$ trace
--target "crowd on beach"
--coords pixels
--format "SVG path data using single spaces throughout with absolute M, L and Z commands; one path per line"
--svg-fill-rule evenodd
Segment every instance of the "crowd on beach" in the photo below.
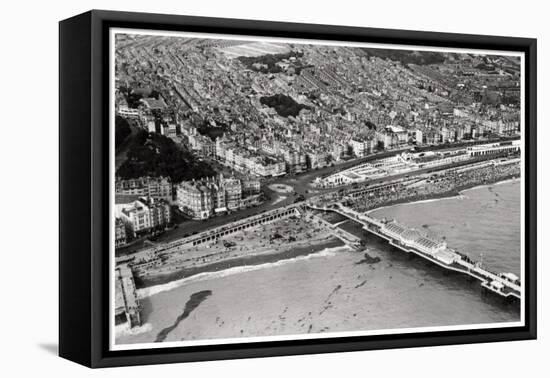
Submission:
M 365 211 L 380 207 L 399 203 L 456 195 L 462 190 L 479 185 L 489 184 L 510 178 L 519 177 L 520 173 L 520 165 L 516 162 L 505 164 L 487 164 L 469 169 L 454 169 L 439 173 L 423 179 L 417 182 L 404 184 L 396 189 L 377 196 L 365 196 L 354 199 L 349 199 L 347 205 L 352 207 L 358 211 Z
M 249 230 L 244 230 L 207 243 L 196 246 L 191 246 L 179 249 L 163 256 L 162 263 L 158 266 L 148 268 L 142 273 L 147 274 L 170 273 L 181 269 L 197 267 L 226 260 L 256 255 L 282 252 L 292 248 L 326 242 L 332 236 L 323 231 L 322 227 L 314 226 L 308 221 L 301 217 L 291 217 L 271 223 L 262 225 Z
M 140 273 L 146 275 L 168 274 L 182 269 L 193 268 L 238 258 L 268 254 L 277 254 L 295 248 L 320 244 L 333 240 L 334 236 L 326 232 L 326 228 L 311 222 L 305 217 L 297 217 L 293 216 L 226 236 L 201 245 L 184 247 L 161 256 L 159 263 L 143 269 Z M 393 189 L 380 193 L 353 198 L 344 198 L 345 205 L 353 208 L 357 211 L 367 211 L 380 207 L 399 203 L 457 195 L 462 190 L 479 185 L 490 184 L 520 175 L 520 163 L 515 161 L 500 163 L 493 162 L 472 166 L 449 169 L 416 179 L 407 179 Z M 335 219 L 328 223 L 335 223 L 339 221 Z

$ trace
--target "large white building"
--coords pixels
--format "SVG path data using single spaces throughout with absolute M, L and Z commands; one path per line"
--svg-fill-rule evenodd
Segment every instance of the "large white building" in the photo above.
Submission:
M 352 139 L 348 142 L 354 155 L 359 158 L 364 157 L 371 153 L 374 147 L 374 141 L 370 139 Z
M 171 220 L 170 206 L 166 201 L 153 199 L 153 198 L 142 197 L 136 200 L 126 203 L 116 204 L 115 209 L 116 217 L 122 220 L 126 227 L 127 235 L 135 236 L 148 232 L 152 229 L 166 226 Z
M 470 156 L 474 157 L 487 155 L 491 155 L 503 153 L 516 153 L 520 151 L 521 145 L 521 140 L 515 140 L 508 142 L 503 142 L 479 145 L 468 147 L 467 150 Z
M 461 257 L 453 251 L 447 248 L 446 242 L 437 240 L 424 235 L 415 229 L 411 229 L 396 222 L 392 221 L 383 225 L 381 232 L 385 235 L 396 241 L 405 247 L 412 248 L 424 253 L 447 265 L 450 265 Z
M 335 142 L 332 147 L 330 154 L 334 162 L 339 162 L 345 154 L 346 153 L 346 149 L 345 145 L 341 144 L 342 143 Z
M 364 182 L 368 180 L 410 172 L 420 169 L 445 165 L 459 162 L 471 159 L 473 151 L 467 152 L 466 148 L 461 150 L 413 153 L 405 152 L 397 155 L 379 159 L 357 165 L 353 167 L 319 178 L 314 181 L 314 185 L 318 187 L 334 187 Z
M 139 119 L 141 115 L 141 111 L 138 109 L 130 108 L 126 106 L 120 106 L 117 111 L 118 115 L 119 115 L 124 118 L 137 119 Z
M 149 212 L 149 208 L 144 204 L 140 201 L 133 201 L 133 202 L 120 206 L 122 207 L 119 212 L 119 216 L 127 227 L 127 228 L 134 237 L 138 234 L 149 230 L 151 226 L 151 222 Z

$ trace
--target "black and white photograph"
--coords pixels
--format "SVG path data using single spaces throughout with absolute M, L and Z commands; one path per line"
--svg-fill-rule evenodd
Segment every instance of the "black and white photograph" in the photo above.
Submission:
M 2 321 L 5 356 L 0 372 L 6 376 L 112 377 L 334 378 L 340 375 L 413 378 L 538 377 L 547 370 L 550 330 L 545 324 L 550 303 L 544 289 L 550 287 L 548 240 L 550 197 L 544 195 L 550 176 L 550 129 L 545 115 L 550 77 L 547 73 L 550 30 L 542 2 L 464 0 L 449 7 L 437 0 L 364 2 L 342 0 L 335 2 L 224 0 L 179 1 L 107 0 L 50 3 L 31 0 L 4 4 L 3 34 L 3 197 L 7 212 L 3 219 Z
M 525 325 L 524 271 L 525 258 L 524 55 L 518 52 L 245 36 L 112 28 L 109 45 L 111 206 L 110 226 L 110 349 L 115 350 L 423 332 L 515 327 Z

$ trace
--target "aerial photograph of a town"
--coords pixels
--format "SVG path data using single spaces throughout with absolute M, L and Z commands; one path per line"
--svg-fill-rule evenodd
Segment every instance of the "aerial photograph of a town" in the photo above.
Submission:
M 522 68 L 521 56 L 515 54 L 400 47 L 261 38 L 134 32 L 121 31 L 113 33 L 112 88 L 114 141 L 112 230 L 112 337 L 116 347 L 136 345 L 181 345 L 368 334 L 453 327 L 461 329 L 512 325 L 522 321 Z

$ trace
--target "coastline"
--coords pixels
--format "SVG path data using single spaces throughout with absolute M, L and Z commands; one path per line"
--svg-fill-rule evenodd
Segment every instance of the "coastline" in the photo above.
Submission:
M 171 342 L 278 335 L 334 332 L 357 330 L 393 329 L 431 325 L 455 325 L 510 322 L 519 320 L 518 309 L 496 297 L 482 295 L 481 286 L 458 273 L 451 272 L 420 259 L 411 259 L 404 254 L 394 253 L 384 241 L 368 238 L 368 257 L 342 246 L 287 259 L 278 256 L 275 261 L 256 265 L 242 265 L 194 275 L 188 278 L 138 290 L 142 306 L 144 324 L 138 329 L 117 331 L 117 344 L 151 343 L 160 338 L 165 342 Z M 207 291 L 212 294 L 191 312 L 186 310 L 188 302 L 193 299 L 193 295 Z M 478 196 L 487 197 L 487 190 L 471 193 L 472 198 Z M 350 232 L 353 227 L 349 222 L 340 226 Z M 357 235 L 363 235 L 359 225 L 356 230 Z M 474 189 L 483 185 L 476 185 L 467 189 Z
M 376 211 L 398 205 L 404 205 L 429 202 L 462 197 L 465 191 L 486 187 L 493 185 L 499 185 L 520 180 L 520 178 L 513 175 L 507 176 L 494 180 L 486 180 L 489 182 L 480 183 L 472 185 L 464 185 L 448 191 L 440 193 L 434 193 L 426 195 L 423 195 L 389 201 L 383 205 L 364 211 L 367 215 L 375 211 Z
M 485 268 L 493 272 L 511 272 L 521 278 L 521 248 L 519 223 L 520 219 L 519 210 L 513 206 L 520 201 L 520 181 L 515 179 L 500 181 L 494 184 L 484 185 L 477 185 L 461 191 L 460 196 L 447 198 L 413 202 L 378 208 L 370 215 L 378 219 L 394 219 L 401 223 L 438 239 L 447 241 L 452 249 L 478 261 L 482 258 Z
M 205 281 L 218 279 L 238 274 L 276 267 L 280 266 L 287 263 L 302 261 L 314 258 L 331 257 L 340 252 L 351 251 L 350 247 L 343 245 L 338 246 L 328 247 L 314 252 L 281 258 L 271 261 L 258 262 L 254 264 L 244 265 L 237 265 L 229 268 L 205 271 L 183 278 L 152 286 L 142 288 L 137 290 L 138 296 L 141 299 L 148 298 L 157 294 L 173 290 L 181 287 L 187 284 L 196 284 Z
M 355 253 L 344 247 L 321 251 L 310 255 L 254 266 L 242 266 L 214 273 L 207 273 L 177 282 L 147 289 L 142 295 L 144 325 L 130 332 L 120 331 L 117 337 L 117 344 L 128 344 L 154 342 L 164 330 L 169 329 L 165 342 L 254 337 L 265 335 L 282 335 L 407 328 L 432 325 L 442 326 L 516 321 L 519 316 L 515 308 L 506 305 L 497 298 L 480 296 L 480 286 L 459 275 L 435 267 L 420 259 L 411 260 L 402 254 L 393 253 L 384 244 L 373 242 L 365 260 L 364 253 Z M 213 294 L 184 319 L 185 307 L 194 294 L 208 290 Z M 449 274 L 457 278 L 449 280 Z M 274 300 L 278 295 L 282 299 Z
M 278 252 L 257 254 L 233 258 L 199 266 L 180 269 L 174 272 L 147 277 L 139 276 L 135 277 L 137 290 L 147 289 L 156 286 L 168 284 L 172 282 L 188 279 L 201 274 L 218 272 L 224 270 L 246 266 L 253 266 L 280 261 L 313 254 L 326 249 L 338 248 L 346 245 L 338 238 L 330 238 L 321 242 L 290 249 Z
M 161 273 L 146 275 L 138 275 L 135 277 L 137 289 L 142 290 L 185 280 L 200 275 L 219 272 L 225 270 L 248 266 L 254 266 L 273 263 L 284 260 L 289 260 L 294 258 L 306 256 L 317 253 L 325 249 L 337 248 L 345 245 L 340 239 L 329 238 L 319 242 L 306 245 L 300 245 L 280 251 L 275 250 L 265 253 L 254 253 L 245 256 L 233 257 L 210 263 L 178 269 L 177 271 L 166 273 Z M 382 206 L 367 210 L 366 214 L 383 209 L 398 205 L 428 202 L 455 198 L 463 196 L 465 191 L 483 187 L 517 181 L 519 178 L 512 176 L 473 185 L 466 185 L 449 191 L 389 201 Z

